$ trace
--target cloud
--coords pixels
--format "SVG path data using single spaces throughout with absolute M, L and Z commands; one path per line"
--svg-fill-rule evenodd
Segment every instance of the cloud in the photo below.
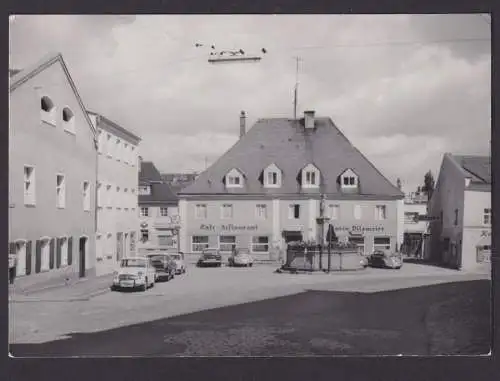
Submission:
M 293 93 L 296 78 L 294 57 L 301 56 L 299 76 L 299 111 L 315 109 L 318 115 L 330 116 L 346 135 L 393 181 L 399 176 L 406 183 L 416 183 L 429 168 L 437 174 L 444 150 L 463 153 L 487 153 L 491 124 L 490 96 L 491 66 L 490 42 L 490 25 L 479 15 L 298 15 L 150 16 L 19 16 L 10 22 L 10 49 L 11 67 L 28 66 L 51 50 L 62 52 L 87 107 L 101 113 L 142 137 L 141 153 L 164 171 L 200 170 L 223 154 L 238 139 L 240 110 L 246 110 L 248 127 L 262 117 L 292 117 Z M 269 51 L 258 64 L 210 65 L 207 61 L 213 43 L 219 49 L 243 49 L 251 55 L 264 47 Z M 196 48 L 194 43 L 203 43 L 203 47 Z

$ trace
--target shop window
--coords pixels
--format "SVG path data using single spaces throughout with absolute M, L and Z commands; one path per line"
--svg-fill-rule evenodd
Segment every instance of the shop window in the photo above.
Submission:
M 377 205 L 375 208 L 375 220 L 384 220 L 387 218 L 386 213 L 386 206 L 384 205 Z
M 51 125 L 56 126 L 56 108 L 53 101 L 47 96 L 43 96 L 41 99 L 41 108 L 40 115 L 42 122 L 44 122 Z
M 160 207 L 160 216 L 163 217 L 167 217 L 168 215 L 168 208 L 166 207 Z
M 231 252 L 236 246 L 236 237 L 234 236 L 219 236 L 219 250 L 222 252 Z
M 252 238 L 252 242 L 251 249 L 253 253 L 268 253 L 269 251 L 269 237 L 267 236 L 253 236 Z
M 483 212 L 483 224 L 486 225 L 491 225 L 492 219 L 492 215 L 491 208 L 485 208 Z
M 35 168 L 32 166 L 24 166 L 24 205 L 36 205 L 35 179 Z
M 65 208 L 65 198 L 66 200 L 65 193 L 65 176 L 61 174 L 57 174 L 59 175 L 56 175 L 56 195 L 57 199 L 56 200 L 56 204 L 57 208 Z
M 195 218 L 199 219 L 203 219 L 207 218 L 207 205 L 205 204 L 196 204 L 195 207 Z
M 300 217 L 300 204 L 290 204 L 289 207 L 289 219 L 299 219 Z
M 173 245 L 173 237 L 170 235 L 158 235 L 158 245 L 161 246 L 165 246 L 172 247 Z
M 140 210 L 140 216 L 143 217 L 148 217 L 149 215 L 149 208 L 147 207 L 141 207 Z
M 45 239 L 40 242 L 40 271 L 48 271 L 50 268 L 50 239 Z
M 390 245 L 390 237 L 374 237 L 374 250 L 390 250 L 391 246 Z
M 267 219 L 267 205 L 263 204 L 257 204 L 256 207 L 256 217 L 259 219 Z
M 226 219 L 234 218 L 233 217 L 233 205 L 231 204 L 223 204 L 221 208 L 221 218 Z
M 357 246 L 359 252 L 363 254 L 365 253 L 365 246 L 364 237 L 351 237 L 350 236 L 349 241 Z
M 193 253 L 200 252 L 209 247 L 209 237 L 207 236 L 192 236 L 192 246 L 191 248 Z

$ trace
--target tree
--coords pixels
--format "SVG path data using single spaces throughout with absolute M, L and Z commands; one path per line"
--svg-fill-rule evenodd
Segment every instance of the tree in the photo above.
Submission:
M 397 178 L 397 186 L 400 191 L 402 189 L 402 185 L 401 180 L 400 178 Z
M 427 195 L 430 200 L 431 197 L 435 187 L 435 181 L 432 173 L 430 170 L 425 174 L 424 179 L 424 185 L 422 189 Z

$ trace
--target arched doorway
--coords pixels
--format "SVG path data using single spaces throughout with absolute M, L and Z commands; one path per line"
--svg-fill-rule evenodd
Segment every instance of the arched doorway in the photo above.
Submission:
M 86 237 L 80 237 L 79 242 L 79 277 L 85 277 L 86 273 L 86 260 L 87 242 L 88 238 Z

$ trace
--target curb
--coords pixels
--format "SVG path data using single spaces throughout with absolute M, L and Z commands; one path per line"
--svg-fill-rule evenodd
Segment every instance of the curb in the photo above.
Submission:
M 80 295 L 68 297 L 56 298 L 46 297 L 48 298 L 40 298 L 25 296 L 20 299 L 14 297 L 14 298 L 9 297 L 9 302 L 14 303 L 18 303 L 41 302 L 63 302 L 84 301 L 89 300 L 94 297 L 104 294 L 110 291 L 108 284 L 105 288 L 88 293 L 85 293 Z

